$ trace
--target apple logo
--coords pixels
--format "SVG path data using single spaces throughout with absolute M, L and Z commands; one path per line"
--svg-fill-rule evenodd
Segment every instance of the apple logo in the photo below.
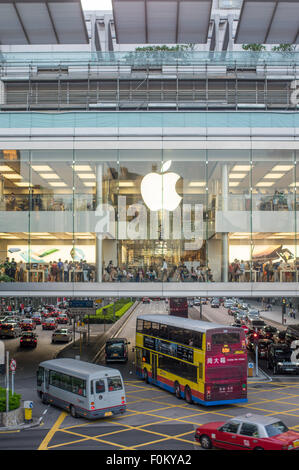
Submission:
M 182 198 L 176 193 L 176 183 L 180 177 L 178 174 L 171 172 L 167 173 L 167 170 L 170 168 L 172 161 L 168 160 L 162 165 L 161 174 L 153 172 L 149 173 L 142 179 L 141 186 L 141 194 L 145 203 L 150 210 L 155 211 L 163 209 L 170 211 L 176 210 Z

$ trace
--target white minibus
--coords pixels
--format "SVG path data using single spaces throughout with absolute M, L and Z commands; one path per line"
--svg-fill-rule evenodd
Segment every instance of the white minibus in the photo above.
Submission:
M 74 417 L 81 416 L 88 419 L 94 419 L 118 414 L 126 412 L 126 401 L 124 383 L 120 372 L 116 369 L 102 366 L 75 359 L 67 358 L 61 358 L 45 361 L 40 363 L 37 371 L 37 392 L 43 403 L 48 404 L 52 404 L 68 411 Z

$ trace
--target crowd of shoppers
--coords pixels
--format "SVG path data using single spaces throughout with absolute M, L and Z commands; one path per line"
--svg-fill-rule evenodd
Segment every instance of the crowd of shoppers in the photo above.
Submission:
M 110 261 L 103 271 L 102 280 L 105 282 L 168 282 L 213 282 L 213 276 L 211 270 L 208 266 L 201 266 L 199 262 L 197 267 L 188 269 L 185 263 L 181 263 L 178 265 L 171 265 L 170 267 L 164 258 L 161 265 L 154 264 L 149 266 L 132 267 L 124 265 L 122 267 L 114 266 L 112 261 Z

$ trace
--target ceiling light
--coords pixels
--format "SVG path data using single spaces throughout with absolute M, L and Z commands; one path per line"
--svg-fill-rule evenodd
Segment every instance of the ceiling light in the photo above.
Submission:
M 260 182 L 255 185 L 257 187 L 269 187 L 273 185 L 274 185 L 275 182 Z
M 94 182 L 84 182 L 84 185 L 87 187 L 95 187 L 96 185 L 96 183 Z
M 63 182 L 49 182 L 48 184 L 54 187 L 63 187 L 67 186 L 67 184 Z
M 119 187 L 133 187 L 134 185 L 134 183 L 129 181 L 119 181 Z
M 229 186 L 231 187 L 235 187 L 239 185 L 241 183 L 239 182 L 229 182 Z
M 41 239 L 57 239 L 57 237 L 52 235 L 51 236 L 47 235 L 45 236 L 36 236 L 36 238 Z
M 0 165 L 0 169 L 1 173 L 3 170 L 4 172 L 7 171 L 14 171 L 12 168 L 6 165 Z
M 204 187 L 206 184 L 206 182 L 202 181 L 191 181 L 189 184 L 190 187 Z
M 92 168 L 88 165 L 73 165 L 73 169 L 76 171 L 92 171 Z
M 14 184 L 20 187 L 32 187 L 33 185 L 31 183 L 27 182 L 15 182 Z
M 283 173 L 269 173 L 264 176 L 265 179 L 278 179 L 282 178 L 285 174 Z
M 40 176 L 44 179 L 58 179 L 60 178 L 59 175 L 58 175 L 54 173 L 40 173 Z
M 36 171 L 53 171 L 52 168 L 51 168 L 47 165 L 32 165 L 32 169 L 34 169 Z
M 294 186 L 299 187 L 299 182 L 293 183 L 295 182 L 292 183 L 288 186 L 292 187 L 296 187 Z
M 231 171 L 250 171 L 251 167 L 250 165 L 235 165 Z
M 78 176 L 82 179 L 94 179 L 96 178 L 95 174 L 91 173 L 78 173 L 77 176 Z
M 277 165 L 273 167 L 271 171 L 288 171 L 295 167 L 292 165 Z
M 25 231 L 25 235 L 26 234 L 37 236 L 45 235 L 49 235 L 49 233 L 47 232 L 32 232 L 26 233 Z
M 22 176 L 16 173 L 12 173 L 6 174 L 6 173 L 4 174 L 3 172 L 2 176 L 8 179 L 22 179 Z
M 245 177 L 246 176 L 248 175 L 245 173 L 231 173 L 229 176 L 230 179 L 241 179 Z

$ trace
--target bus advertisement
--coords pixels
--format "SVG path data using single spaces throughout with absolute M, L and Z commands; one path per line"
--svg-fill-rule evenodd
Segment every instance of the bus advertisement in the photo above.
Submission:
M 187 298 L 170 298 L 169 301 L 169 315 L 172 315 L 181 317 L 188 318 L 188 305 Z
M 175 394 L 179 398 L 183 398 L 189 403 L 196 403 L 208 406 L 247 402 L 247 354 L 245 340 L 245 334 L 243 329 L 229 326 L 159 314 L 160 315 L 142 315 L 137 317 L 136 334 L 136 374 L 147 382 L 156 385 Z

